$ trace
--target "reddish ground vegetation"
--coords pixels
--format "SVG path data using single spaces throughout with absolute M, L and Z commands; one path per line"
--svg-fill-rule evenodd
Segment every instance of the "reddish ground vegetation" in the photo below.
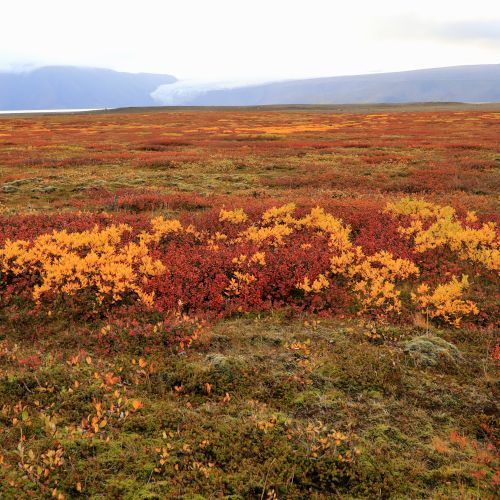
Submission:
M 0 497 L 5 498 L 316 498 L 497 498 L 500 481 L 497 388 L 494 383 L 500 362 L 498 314 L 500 254 L 498 198 L 500 155 L 498 144 L 500 113 L 487 111 L 372 113 L 190 110 L 185 111 L 6 117 L 0 119 Z

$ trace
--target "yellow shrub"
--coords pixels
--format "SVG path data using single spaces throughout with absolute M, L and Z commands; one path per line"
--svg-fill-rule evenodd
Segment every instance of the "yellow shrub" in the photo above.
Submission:
M 341 220 L 336 218 L 332 215 L 326 212 L 322 207 L 316 207 L 311 209 L 310 213 L 301 219 L 296 220 L 298 225 L 302 225 L 308 227 L 317 228 L 324 232 L 331 233 L 335 233 L 339 231 L 344 228 L 343 224 Z
M 500 271 L 500 243 L 495 223 L 491 222 L 485 223 L 478 229 L 463 224 L 456 216 L 455 210 L 448 206 L 443 207 L 421 200 L 413 200 L 405 198 L 396 202 L 387 204 L 386 211 L 398 215 L 405 215 L 411 217 L 408 225 L 399 227 L 400 233 L 408 237 L 413 237 L 416 251 L 421 253 L 444 245 L 457 254 L 460 259 L 479 263 L 492 270 Z M 473 212 L 467 212 L 466 222 L 472 224 L 478 219 Z
M 247 260 L 247 256 L 244 254 L 242 254 L 238 257 L 236 257 L 232 259 L 232 263 L 238 265 L 238 266 L 242 266 Z
M 279 207 L 274 207 L 264 212 L 262 218 L 262 222 L 265 224 L 273 223 L 278 224 L 286 224 L 296 222 L 292 215 L 296 208 L 296 206 L 293 202 Z
M 359 263 L 353 265 L 347 269 L 347 273 L 352 279 L 352 285 L 353 289 L 358 296 L 360 300 L 363 310 L 373 308 L 382 309 L 388 312 L 399 312 L 401 309 L 401 302 L 399 298 L 400 292 L 395 286 L 398 282 L 419 274 L 418 268 L 411 262 L 405 259 L 395 258 L 388 252 L 382 251 L 373 255 L 363 257 Z
M 286 225 L 278 224 L 278 225 L 267 227 L 261 227 L 251 226 L 245 231 L 239 234 L 240 236 L 249 241 L 257 243 L 261 243 L 268 239 L 272 239 L 274 244 L 278 245 L 282 243 L 284 237 L 289 235 L 293 232 L 292 228 Z
M 252 263 L 256 263 L 262 266 L 264 266 L 266 265 L 266 261 L 265 256 L 266 256 L 264 252 L 256 252 L 255 255 L 254 253 L 250 259 L 251 264 Z
M 330 260 L 331 266 L 331 270 L 333 274 L 348 275 L 350 269 L 364 257 L 361 247 L 358 246 L 350 250 L 343 251 L 338 255 L 333 256 Z
M 297 284 L 295 288 L 301 289 L 307 293 L 312 293 L 310 292 L 318 293 L 322 290 L 329 287 L 329 282 L 324 274 L 319 274 L 317 278 L 311 283 L 309 277 L 306 276 L 302 282 Z
M 398 215 L 406 215 L 416 219 L 441 218 L 448 218 L 455 215 L 455 211 L 451 206 L 444 207 L 422 200 L 407 198 L 403 198 L 395 202 L 388 202 L 385 211 Z
M 96 227 L 89 231 L 70 233 L 63 231 L 57 231 L 39 236 L 32 244 L 24 241 L 12 242 L 8 240 L 0 252 L 1 273 L 11 273 L 15 275 L 26 274 L 37 277 L 41 283 L 33 288 L 33 298 L 38 301 L 47 293 L 58 293 L 72 295 L 81 290 L 91 290 L 99 302 L 107 299 L 114 303 L 120 300 L 127 294 L 133 293 L 139 297 L 141 301 L 148 305 L 152 304 L 153 294 L 147 294 L 142 288 L 142 283 L 147 277 L 161 274 L 165 269 L 162 263 L 151 258 L 147 247 L 144 242 L 120 245 L 123 234 L 131 229 L 128 225 L 112 226 L 101 230 Z
M 468 277 L 464 274 L 460 281 L 455 277 L 448 283 L 438 285 L 432 292 L 428 284 L 421 284 L 417 290 L 417 293 L 412 293 L 412 300 L 418 305 L 416 306 L 425 311 L 433 318 L 439 318 L 458 327 L 463 316 L 471 314 L 478 314 L 478 308 L 473 302 L 463 300 L 462 296 L 465 289 L 469 286 Z
M 165 219 L 161 216 L 151 219 L 151 224 L 153 231 L 150 233 L 145 232 L 141 233 L 139 237 L 142 242 L 146 244 L 152 242 L 156 243 L 160 242 L 161 238 L 170 233 L 178 232 L 182 231 L 182 226 L 179 220 L 171 220 Z
M 265 256 L 265 252 L 257 252 L 249 258 L 244 254 L 242 254 L 238 257 L 232 258 L 232 263 L 242 267 L 245 263 L 249 266 L 254 263 L 256 263 L 262 266 L 266 266 Z
M 239 208 L 240 209 L 231 210 L 227 211 L 222 208 L 219 214 L 219 219 L 222 223 L 222 221 L 227 221 L 236 224 L 240 223 L 245 222 L 248 218 L 247 214 L 245 213 L 243 209 Z
M 228 285 L 225 290 L 226 295 L 231 296 L 231 295 L 236 296 L 241 293 L 241 286 L 246 284 L 247 286 L 256 280 L 255 276 L 247 273 L 234 272 L 234 277 L 231 278 Z

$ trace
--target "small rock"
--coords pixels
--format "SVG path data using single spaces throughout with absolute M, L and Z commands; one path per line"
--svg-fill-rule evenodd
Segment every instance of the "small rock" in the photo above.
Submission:
M 50 186 L 38 187 L 40 188 L 34 188 L 31 190 L 32 192 L 49 193 L 55 192 L 57 189 L 56 187 L 52 186 L 48 185 Z
M 5 184 L 1 187 L 1 191 L 5 193 L 13 193 L 18 191 L 19 189 L 19 188 L 13 185 L 9 184 Z
M 33 177 L 35 178 L 30 178 L 18 179 L 10 182 L 9 184 L 14 186 L 18 186 L 26 184 L 35 183 L 37 183 L 43 181 L 43 178 L 37 177 Z

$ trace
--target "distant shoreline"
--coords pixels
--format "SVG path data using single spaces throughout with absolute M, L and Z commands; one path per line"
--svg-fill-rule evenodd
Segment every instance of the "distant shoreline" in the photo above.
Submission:
M 0 114 L 10 115 L 15 114 L 15 115 L 20 114 L 40 114 L 51 113 L 49 114 L 58 113 L 83 113 L 88 112 L 105 110 L 105 108 L 75 108 L 73 109 L 54 109 L 32 110 L 0 110 Z
M 489 110 L 500 111 L 500 102 L 482 103 L 448 102 L 411 102 L 407 103 L 377 103 L 355 104 L 283 104 L 240 106 L 165 106 L 143 107 L 128 107 L 96 111 L 92 113 L 129 113 L 160 112 L 205 111 L 236 111 L 297 112 L 363 113 L 386 112 L 444 111 L 484 111 Z
M 269 112 L 306 112 L 349 113 L 358 114 L 378 112 L 390 113 L 395 112 L 413 112 L 462 111 L 500 111 L 500 102 L 480 103 L 446 102 L 417 102 L 413 103 L 382 103 L 360 104 L 301 104 L 242 106 L 161 106 L 139 107 L 107 108 L 73 109 L 38 110 L 22 110 L 0 111 L 0 117 L 23 116 L 38 116 L 60 114 L 125 114 L 148 113 L 177 112 L 210 112 L 219 111 L 256 112 L 260 111 Z

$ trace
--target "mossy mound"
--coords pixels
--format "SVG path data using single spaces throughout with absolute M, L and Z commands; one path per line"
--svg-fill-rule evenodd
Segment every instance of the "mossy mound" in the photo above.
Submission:
M 7 184 L 7 183 L 0 188 L 1 192 L 6 193 L 13 193 L 18 191 L 20 189 L 16 186 L 11 184 Z
M 414 362 L 417 366 L 424 367 L 439 367 L 444 368 L 457 366 L 463 362 L 463 356 L 456 346 L 439 337 L 426 335 L 414 338 L 404 343 L 404 351 Z

